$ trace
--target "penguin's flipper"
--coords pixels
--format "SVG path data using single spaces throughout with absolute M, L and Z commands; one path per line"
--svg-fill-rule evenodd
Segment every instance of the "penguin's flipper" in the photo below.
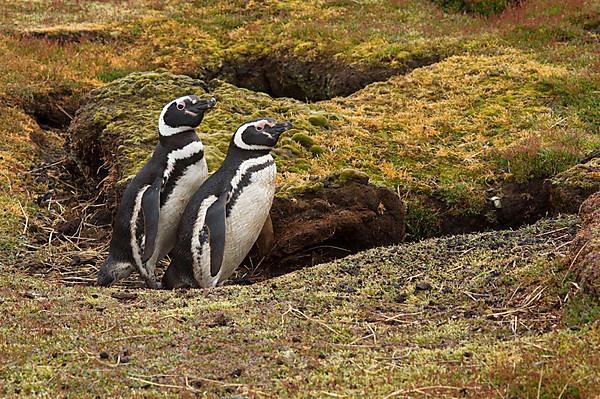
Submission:
M 142 262 L 145 263 L 151 258 L 155 248 L 155 243 L 158 230 L 160 207 L 160 196 L 161 180 L 157 178 L 154 183 L 147 189 L 142 198 L 142 208 L 144 219 L 144 230 L 145 240 L 144 251 L 142 257 Z
M 224 255 L 225 241 L 225 235 L 226 227 L 225 223 L 226 217 L 226 207 L 228 192 L 226 191 L 220 195 L 216 201 L 208 208 L 205 218 L 205 226 L 208 228 L 209 234 L 211 268 L 211 276 L 214 277 L 218 274 L 221 267 Z

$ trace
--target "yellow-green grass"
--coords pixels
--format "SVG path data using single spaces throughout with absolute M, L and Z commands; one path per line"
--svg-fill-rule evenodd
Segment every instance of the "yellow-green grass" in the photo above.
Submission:
M 28 170 L 33 166 L 37 152 L 37 148 L 32 139 L 40 130 L 36 123 L 19 109 L 10 107 L 0 107 L 0 135 L 2 139 L 0 143 L 0 250 L 4 259 L 3 263 L 7 264 L 14 259 L 19 244 L 25 242 L 27 232 L 26 228 L 30 218 L 34 217 L 36 210 L 32 203 L 31 180 L 28 175 Z

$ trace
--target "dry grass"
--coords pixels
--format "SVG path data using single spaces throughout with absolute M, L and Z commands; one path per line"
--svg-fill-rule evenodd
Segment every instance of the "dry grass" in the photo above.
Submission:
M 565 268 L 558 260 L 565 254 L 577 226 L 575 218 L 540 223 L 519 231 L 461 236 L 375 250 L 249 287 L 231 286 L 208 291 L 161 292 L 118 288 L 104 289 L 77 284 L 69 274 L 54 268 L 39 275 L 11 267 L 11 278 L 0 278 L 1 308 L 9 320 L 0 326 L 0 347 L 4 362 L 0 369 L 2 394 L 40 395 L 66 392 L 74 396 L 89 394 L 109 396 L 128 395 L 155 396 L 205 392 L 208 396 L 241 395 L 252 397 L 321 397 L 325 394 L 355 397 L 392 397 L 413 394 L 453 397 L 458 393 L 465 397 L 558 396 L 564 388 L 573 397 L 589 397 L 598 393 L 598 364 L 593 355 L 597 349 L 597 326 L 581 317 L 571 298 L 576 293 L 569 277 L 563 284 Z M 570 331 L 561 320 L 561 308 L 570 307 Z M 415 286 L 428 281 L 430 290 L 415 290 Z M 74 273 L 86 266 L 71 266 Z

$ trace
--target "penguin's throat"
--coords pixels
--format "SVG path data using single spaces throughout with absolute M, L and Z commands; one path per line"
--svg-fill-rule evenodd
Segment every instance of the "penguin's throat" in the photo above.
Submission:
M 171 135 L 167 135 L 159 134 L 159 142 L 166 148 L 170 150 L 180 148 L 194 141 L 200 141 L 194 129 L 188 127 L 176 134 Z
M 230 145 L 224 162 L 230 160 L 234 161 L 245 160 L 256 158 L 269 154 L 272 149 L 271 148 L 265 149 L 248 150 L 239 148 L 235 145 Z
M 186 126 L 181 126 L 173 127 L 165 123 L 163 114 L 159 117 L 159 121 L 158 128 L 160 137 L 168 137 L 173 136 L 186 131 L 192 130 L 196 127 Z

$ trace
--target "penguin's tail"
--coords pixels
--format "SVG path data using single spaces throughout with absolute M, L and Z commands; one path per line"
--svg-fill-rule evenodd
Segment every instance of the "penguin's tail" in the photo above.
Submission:
M 135 267 L 132 263 L 119 261 L 114 260 L 110 254 L 98 272 L 97 283 L 100 286 L 108 287 L 123 279 L 127 278 L 135 269 Z

